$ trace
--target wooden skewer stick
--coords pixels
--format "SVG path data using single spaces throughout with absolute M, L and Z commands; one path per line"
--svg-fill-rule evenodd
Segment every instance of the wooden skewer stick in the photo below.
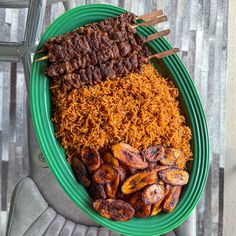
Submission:
M 37 51 L 36 50 L 35 54 L 44 52 L 44 50 L 42 49 Z
M 152 26 L 157 24 L 168 20 L 167 16 L 166 15 L 162 15 L 164 16 L 161 16 L 157 18 L 151 19 L 153 20 L 146 21 L 136 25 L 130 26 L 134 29 L 140 26 L 146 26 L 144 27 Z
M 45 57 L 42 57 L 33 61 L 34 62 L 36 62 L 48 59 L 48 56 L 43 56 Z
M 144 42 L 146 43 L 147 42 L 151 41 L 155 39 L 157 39 L 164 36 L 168 35 L 170 33 L 170 29 L 166 29 L 168 30 L 164 30 L 150 35 L 146 38 Z
M 179 52 L 179 48 L 174 48 L 163 52 L 152 55 L 149 57 L 149 60 L 155 58 L 159 59 L 163 58 L 167 56 L 169 56 L 175 53 Z
M 50 89 L 54 89 L 59 87 L 59 85 L 55 85 L 55 86 L 50 87 Z
M 163 10 L 159 9 L 159 10 L 154 11 L 144 15 L 137 17 L 137 20 L 141 19 L 142 20 L 149 20 L 158 16 L 164 15 L 163 14 Z

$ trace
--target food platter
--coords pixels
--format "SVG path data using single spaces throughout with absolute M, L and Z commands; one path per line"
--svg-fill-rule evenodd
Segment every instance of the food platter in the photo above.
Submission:
M 133 218 L 130 222 L 113 222 L 102 217 L 92 210 L 90 197 L 83 187 L 76 180 L 70 166 L 66 160 L 64 151 L 55 138 L 53 125 L 51 121 L 51 114 L 49 84 L 48 78 L 42 73 L 46 64 L 45 62 L 38 62 L 33 64 L 31 75 L 30 88 L 30 104 L 36 135 L 42 151 L 53 173 L 67 194 L 78 206 L 84 212 L 97 222 L 113 230 L 124 234 L 133 235 L 154 235 L 166 233 L 181 224 L 188 216 L 196 205 L 201 195 L 204 188 L 208 172 L 209 158 L 209 144 L 206 123 L 203 110 L 198 95 L 191 79 L 183 64 L 176 54 L 158 61 L 154 64 L 158 70 L 165 76 L 171 78 L 180 92 L 180 98 L 181 108 L 187 118 L 187 123 L 191 128 L 193 137 L 192 142 L 193 159 L 191 166 L 190 180 L 183 192 L 179 203 L 174 211 L 168 214 L 162 214 L 144 219 Z M 51 37 L 71 31 L 81 26 L 121 14 L 124 10 L 110 5 L 95 4 L 78 7 L 68 12 L 67 12 L 60 17 L 50 26 L 42 37 L 38 49 Z M 172 48 L 165 39 L 161 38 L 148 43 L 154 53 L 165 51 Z M 147 28 L 139 27 L 138 33 L 145 37 L 157 31 L 151 27 Z M 35 55 L 36 60 L 40 55 Z M 148 223 L 149 227 L 145 227 Z

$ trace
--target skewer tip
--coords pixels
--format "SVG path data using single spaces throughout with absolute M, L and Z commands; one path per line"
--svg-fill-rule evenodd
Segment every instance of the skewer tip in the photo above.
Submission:
M 47 60 L 48 58 L 48 56 L 44 56 L 44 57 L 39 58 L 33 61 L 34 62 L 42 61 L 43 60 Z
M 44 49 L 42 49 L 37 51 L 36 50 L 35 54 L 44 52 Z
M 174 48 L 163 52 L 152 55 L 149 57 L 149 60 L 154 58 L 161 59 L 165 57 L 169 56 L 178 52 L 179 52 L 179 48 Z

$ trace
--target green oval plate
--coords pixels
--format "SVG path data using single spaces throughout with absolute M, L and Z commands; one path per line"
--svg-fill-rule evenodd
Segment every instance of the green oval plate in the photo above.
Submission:
M 47 62 L 41 62 L 33 63 L 30 81 L 30 104 L 36 136 L 41 149 L 53 173 L 64 190 L 80 209 L 98 223 L 110 229 L 126 235 L 144 236 L 153 235 L 160 235 L 172 230 L 181 224 L 189 215 L 198 202 L 202 194 L 207 179 L 209 162 L 209 142 L 207 128 L 204 114 L 197 92 L 191 79 L 183 64 L 176 54 L 159 61 L 153 62 L 159 71 L 164 75 L 172 79 L 180 91 L 180 102 L 183 112 L 187 118 L 187 123 L 191 127 L 193 135 L 192 144 L 192 148 L 194 155 L 194 159 L 191 164 L 191 168 L 190 181 L 183 191 L 179 202 L 175 210 L 171 213 L 166 214 L 162 213 L 156 216 L 143 219 L 134 218 L 127 222 L 115 222 L 102 217 L 91 209 L 91 199 L 84 188 L 76 180 L 71 168 L 66 160 L 64 150 L 58 143 L 54 135 L 54 128 L 50 118 L 50 100 L 49 83 L 48 78 L 42 73 Z M 113 17 L 120 14 L 126 10 L 109 5 L 97 4 L 91 4 L 78 7 L 66 12 L 52 23 L 42 37 L 38 48 L 41 48 L 46 41 L 51 37 L 71 31 L 78 27 L 94 22 L 102 20 L 108 17 Z M 160 52 L 172 48 L 163 37 L 148 44 L 150 48 L 153 52 Z M 144 36 L 147 36 L 157 31 L 153 27 L 148 28 L 139 27 L 138 33 Z M 35 55 L 35 60 L 41 55 Z

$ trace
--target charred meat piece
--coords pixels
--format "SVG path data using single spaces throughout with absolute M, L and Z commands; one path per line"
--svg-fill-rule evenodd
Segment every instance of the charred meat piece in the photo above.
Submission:
M 161 145 L 158 145 L 154 146 L 150 146 L 147 148 L 142 152 L 142 157 L 143 155 L 144 160 L 148 160 L 150 162 L 156 162 L 163 158 L 165 155 L 165 148 Z
M 168 168 L 170 169 L 163 170 L 159 172 L 159 175 L 162 180 L 167 183 L 173 185 L 185 185 L 187 184 L 189 179 L 189 175 L 187 171 L 181 169 L 175 168 Z
M 158 180 L 158 175 L 156 170 L 146 170 L 148 171 L 143 171 L 133 175 L 128 178 L 123 184 L 121 188 L 121 189 L 123 193 L 128 194 L 136 192 L 140 190 L 146 186 L 157 182 Z
M 138 168 L 139 169 L 143 169 L 147 168 L 148 164 L 142 160 L 138 150 L 125 143 L 119 143 L 112 146 L 113 155 L 120 161 L 124 163 L 126 165 L 130 167 Z
M 75 173 L 77 178 L 81 184 L 85 186 L 89 186 L 91 183 L 90 179 L 88 175 L 88 173 L 85 166 L 84 165 L 78 158 L 73 158 L 72 165 L 72 169 L 73 169 Z
M 142 194 L 143 193 L 139 192 L 135 194 L 134 194 L 129 201 L 129 202 L 135 210 L 135 212 L 134 216 L 140 218 L 144 218 L 149 216 L 151 212 L 151 205 L 149 205 L 145 204 L 142 198 Z
M 122 200 L 113 199 L 109 199 L 105 200 L 99 199 L 94 202 L 93 205 L 94 210 L 104 217 L 115 221 L 126 221 L 130 220 L 133 216 L 135 211 L 134 210 L 132 206 L 128 203 Z
M 173 186 L 170 190 L 166 198 L 163 203 L 163 210 L 166 212 L 172 212 L 176 206 L 178 202 L 180 195 L 182 187 L 183 186 Z
M 118 170 L 111 166 L 112 165 L 105 164 L 103 165 L 95 171 L 94 176 L 93 174 L 93 179 L 96 183 L 101 184 L 108 183 L 115 179 L 115 178 L 118 174 Z
M 61 76 L 53 77 L 54 82 L 55 80 L 55 86 L 57 83 L 62 91 L 69 91 L 72 89 L 76 89 L 80 88 L 84 86 L 94 85 L 102 81 L 116 77 L 122 77 L 132 72 L 137 72 L 141 69 L 143 64 L 145 60 L 139 60 L 144 56 L 140 54 L 134 54 L 129 57 L 117 61 L 113 60 L 109 61 L 105 63 L 98 64 L 95 66 L 86 67 L 85 69 L 79 69 L 73 73 L 68 73 Z M 59 69 L 63 74 L 66 70 L 70 70 L 56 65 L 54 69 L 53 63 L 45 72 L 52 76 L 60 74 Z M 85 62 L 80 62 L 83 63 Z
M 145 204 L 153 204 L 159 201 L 163 198 L 165 194 L 165 190 L 164 187 L 158 184 L 153 184 L 148 186 L 143 190 L 142 197 Z
M 99 184 L 96 184 L 95 182 L 92 182 L 87 188 L 88 191 L 93 200 L 102 199 L 106 199 L 106 193 L 103 185 Z
M 111 18 L 98 23 L 94 23 L 90 25 L 85 27 L 81 27 L 73 32 L 67 33 L 51 39 L 45 44 L 44 48 L 48 53 L 49 61 L 51 62 L 69 60 L 73 58 L 76 55 L 80 54 L 85 55 L 90 52 L 98 49 L 102 46 L 109 46 L 112 44 L 108 40 L 119 41 L 123 41 L 128 40 L 129 36 L 134 34 L 134 30 L 130 26 L 133 22 L 130 17 L 127 16 L 123 18 L 118 17 L 116 18 Z M 104 41 L 103 38 L 108 38 Z
M 91 173 L 93 172 L 100 167 L 100 156 L 97 150 L 91 147 L 83 147 L 81 151 L 81 159 Z
M 163 166 L 164 165 L 172 166 L 176 165 L 176 161 L 181 155 L 181 151 L 178 149 L 170 148 L 166 148 L 166 150 L 164 158 L 161 159 L 160 162 Z

